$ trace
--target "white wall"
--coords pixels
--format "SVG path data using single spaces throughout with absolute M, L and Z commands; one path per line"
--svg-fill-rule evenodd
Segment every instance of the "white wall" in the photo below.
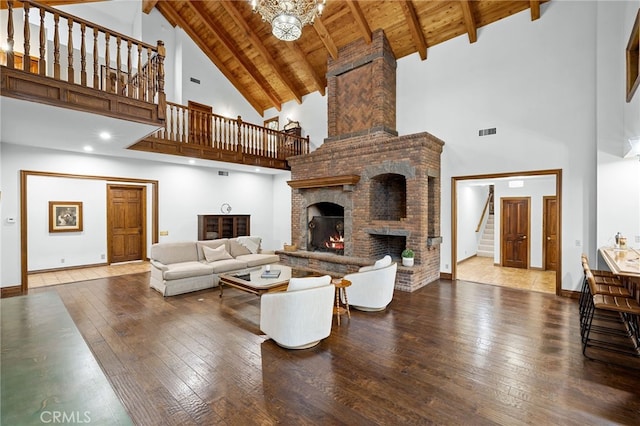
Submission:
M 628 244 L 636 248 L 640 247 L 640 162 L 638 157 L 624 158 L 629 138 L 640 137 L 640 92 L 637 92 L 630 103 L 626 103 L 626 89 L 624 77 L 625 69 L 624 47 L 626 47 L 634 20 L 640 6 L 640 1 L 628 1 L 604 5 L 599 2 L 598 15 L 598 27 L 609 27 L 610 31 L 603 31 L 599 33 L 597 48 L 598 56 L 598 121 L 597 142 L 598 146 L 597 163 L 597 234 L 593 234 L 593 240 L 588 253 L 591 259 L 596 259 L 596 251 L 597 247 L 613 245 L 613 237 L 618 231 L 628 238 Z
M 513 179 L 495 181 L 494 192 L 494 240 L 495 244 L 494 255 L 494 263 L 501 264 L 501 245 L 500 240 L 501 230 L 501 199 L 507 197 L 530 197 L 530 220 L 529 253 L 530 267 L 539 269 L 543 268 L 543 196 L 555 196 L 556 188 L 555 178 L 550 177 L 523 178 L 524 186 L 519 188 L 509 188 L 508 181 Z M 515 178 L 512 180 L 519 180 Z
M 404 134 L 427 131 L 446 141 L 442 158 L 441 184 L 442 192 L 441 226 L 444 242 L 441 248 L 441 271 L 450 273 L 451 257 L 451 177 L 491 173 L 551 169 L 563 169 L 563 267 L 562 288 L 578 289 L 581 275 L 578 259 L 582 249 L 565 243 L 577 240 L 585 241 L 595 230 L 595 221 L 591 222 L 583 209 L 595 207 L 595 74 L 596 2 L 560 2 L 554 1 L 542 5 L 542 19 L 532 22 L 528 10 L 478 30 L 478 42 L 471 45 L 465 35 L 429 49 L 427 61 L 420 61 L 417 54 L 398 61 L 398 132 Z M 496 126 L 497 135 L 478 137 L 478 130 Z
M 230 171 L 228 176 L 219 176 L 217 169 L 120 158 L 37 149 L 4 143 L 0 145 L 2 196 L 2 287 L 20 284 L 20 233 L 19 178 L 20 170 L 24 170 L 83 175 L 155 180 L 159 181 L 159 229 L 169 231 L 169 236 L 159 238 L 161 242 L 195 240 L 197 236 L 197 214 L 219 214 L 222 203 L 229 203 L 233 208 L 232 214 L 251 214 L 251 233 L 263 237 L 263 249 L 272 250 L 282 247 L 282 235 L 275 235 L 275 231 L 290 228 L 290 207 L 275 206 L 274 200 L 283 200 L 289 192 L 285 177 L 275 178 L 271 175 Z M 27 192 L 29 199 L 29 266 L 37 269 L 48 267 L 50 260 L 60 266 L 60 260 L 52 247 L 64 237 L 65 266 L 99 263 L 100 255 L 106 251 L 106 221 L 99 212 L 106 204 L 105 181 L 90 182 L 83 180 L 71 179 L 64 182 L 65 189 L 60 188 L 57 180 L 28 178 Z M 86 202 L 84 232 L 80 235 L 55 238 L 44 232 L 46 213 L 45 201 L 62 201 L 66 200 Z M 6 217 L 16 218 L 16 223 L 7 223 Z
M 310 151 L 314 150 L 324 143 L 324 139 L 328 137 L 328 113 L 327 96 L 321 96 L 318 91 L 303 97 L 303 103 L 299 104 L 295 101 L 284 103 L 280 112 L 274 108 L 268 109 L 265 113 L 265 118 L 279 117 L 280 130 L 287 124 L 289 120 L 299 122 L 302 129 L 302 136 L 309 136 L 310 140 Z
M 476 232 L 477 227 L 485 206 L 489 191 L 489 186 L 481 186 L 467 182 L 459 182 L 457 190 L 457 247 L 456 259 L 459 262 L 477 254 L 478 242 L 483 232 Z M 485 224 L 488 216 L 488 213 L 483 220 Z
M 58 178 L 39 176 L 29 176 L 28 181 L 27 203 L 28 209 L 28 270 L 31 271 L 88 264 L 96 264 L 105 262 L 100 255 L 106 255 L 106 181 Z M 83 232 L 49 233 L 48 201 L 81 201 L 83 210 Z

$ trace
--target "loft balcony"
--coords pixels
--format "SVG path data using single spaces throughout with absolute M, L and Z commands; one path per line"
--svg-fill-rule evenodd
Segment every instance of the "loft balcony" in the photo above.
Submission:
M 0 53 L 1 76 L 0 85 L 2 96 L 59 107 L 67 108 L 160 127 L 164 122 L 165 103 L 164 84 L 164 46 L 160 40 L 155 47 L 72 15 L 44 5 L 26 0 L 21 2 L 6 1 L 6 10 L 2 11 L 2 38 L 7 40 L 6 46 Z
M 101 153 L 147 158 L 142 152 L 182 156 L 288 170 L 287 157 L 308 152 L 310 139 L 301 137 L 299 132 L 283 132 L 244 122 L 239 116 L 235 119 L 224 117 L 199 109 L 167 102 L 164 91 L 165 77 L 164 68 L 165 50 L 162 41 L 153 46 L 56 9 L 28 0 L 22 2 L 6 1 L 0 13 L 0 107 L 2 126 L 1 142 L 51 147 L 55 149 L 79 151 L 104 127 L 116 128 L 117 138 L 101 146 Z
M 289 170 L 287 157 L 309 153 L 309 137 L 301 137 L 300 126 L 281 131 L 245 122 L 239 116 L 235 119 L 213 114 L 210 107 L 192 102 L 187 106 L 167 102 L 165 126 L 151 135 L 129 147 L 129 149 L 155 153 L 175 155 L 270 168 Z

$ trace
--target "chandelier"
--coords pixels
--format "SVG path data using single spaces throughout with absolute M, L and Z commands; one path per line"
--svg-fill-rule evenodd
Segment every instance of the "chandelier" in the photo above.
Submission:
M 307 24 L 313 24 L 315 17 L 321 15 L 325 4 L 327 0 L 249 0 L 253 8 L 253 12 L 259 12 L 263 20 L 272 24 L 272 34 L 277 38 L 284 41 L 293 41 L 297 39 L 301 36 L 303 26 Z

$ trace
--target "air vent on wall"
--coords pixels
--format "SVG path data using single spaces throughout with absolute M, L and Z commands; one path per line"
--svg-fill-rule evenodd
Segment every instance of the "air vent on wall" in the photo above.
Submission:
M 200 84 L 200 80 L 192 77 L 190 79 L 191 82 L 198 84 Z
M 229 172 L 227 171 L 218 171 L 218 175 L 221 176 L 228 176 L 229 174 Z
M 496 128 L 486 128 L 488 129 L 483 129 L 479 130 L 479 136 L 493 135 L 496 134 Z

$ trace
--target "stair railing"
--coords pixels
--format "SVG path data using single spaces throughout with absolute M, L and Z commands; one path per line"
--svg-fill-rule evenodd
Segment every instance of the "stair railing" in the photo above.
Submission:
M 278 159 L 285 159 L 290 156 L 309 153 L 309 136 L 302 137 L 271 129 L 262 126 L 244 122 L 240 116 L 235 119 L 211 113 L 194 110 L 190 110 L 187 106 L 166 101 L 166 114 L 165 127 L 154 133 L 153 137 L 168 141 L 186 144 L 204 146 L 219 150 L 241 152 L 247 154 Z
M 492 204 L 493 200 L 493 193 L 494 192 L 490 191 L 487 197 L 484 208 L 483 209 L 482 214 L 479 221 L 475 233 L 479 232 L 482 226 L 486 214 Z

